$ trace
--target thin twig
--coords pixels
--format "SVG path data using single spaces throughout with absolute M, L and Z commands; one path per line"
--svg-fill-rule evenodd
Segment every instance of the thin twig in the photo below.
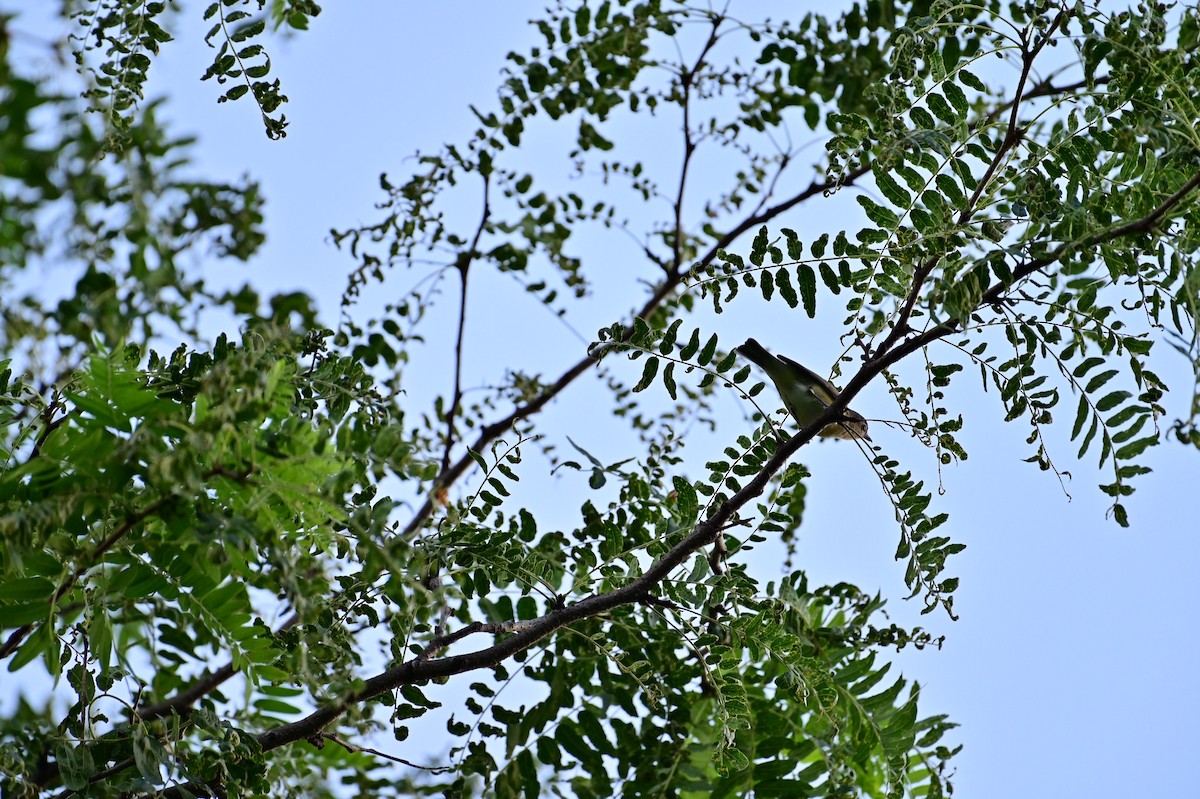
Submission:
M 456 417 L 461 406 L 462 398 L 462 381 L 463 347 L 468 296 L 468 276 L 471 264 L 478 255 L 478 248 L 490 216 L 490 180 L 488 174 L 483 174 L 483 207 L 480 220 L 469 248 L 459 254 L 455 264 L 460 276 L 460 298 L 455 349 L 455 359 L 453 392 L 451 405 L 446 414 L 446 430 L 441 472 L 445 473 L 449 470 L 451 453 L 455 440 L 454 430 Z M 435 483 L 433 488 L 435 492 L 444 487 Z

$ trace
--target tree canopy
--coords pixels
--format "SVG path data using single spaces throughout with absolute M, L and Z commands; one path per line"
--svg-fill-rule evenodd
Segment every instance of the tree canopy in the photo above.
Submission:
M 478 126 L 380 176 L 375 219 L 330 233 L 349 266 L 341 298 L 211 287 L 209 265 L 251 259 L 266 243 L 264 196 L 255 180 L 205 181 L 188 165 L 193 141 L 170 131 L 146 83 L 181 22 L 169 3 L 65 0 L 72 68 L 39 71 L 17 55 L 22 17 L 0 16 L 0 628 L 6 685 L 48 674 L 55 687 L 0 719 L 0 787 L 22 796 L 941 796 L 952 792 L 953 758 L 965 738 L 950 718 L 919 708 L 920 687 L 892 672 L 891 652 L 939 643 L 933 632 L 892 621 L 874 589 L 810 580 L 797 548 L 812 474 L 800 461 L 821 429 L 867 415 L 872 438 L 849 436 L 864 475 L 841 502 L 876 488 L 895 509 L 890 550 L 906 570 L 899 591 L 927 612 L 954 618 L 956 536 L 937 495 L 940 468 L 968 457 L 955 385 L 974 380 L 999 399 L 1000 415 L 970 414 L 1025 441 L 1028 462 L 1062 480 L 1075 460 L 1100 472 L 1113 523 L 1124 527 L 1151 446 L 1200 447 L 1200 268 L 1200 12 L 1151 2 L 1119 11 L 1088 2 L 866 2 L 774 20 L 677 0 L 558 2 L 532 23 L 540 43 L 508 54 L 494 99 L 468 98 Z M 269 60 L 278 41 L 322 22 L 312 0 L 222 0 L 204 8 L 214 103 L 254 104 L 270 139 L 287 138 L 286 103 L 305 100 Z M 837 341 L 836 397 L 804 428 L 785 417 L 776 391 L 737 353 L 724 316 L 770 310 L 794 331 Z M 1169 417 L 1161 356 L 1186 358 L 1190 416 Z M 754 550 L 781 541 L 785 574 L 755 568 Z M 522 324 L 532 313 L 550 321 L 569 347 Z M 587 388 L 587 407 L 552 418 L 574 388 Z M 446 388 L 433 390 L 418 361 L 432 353 Z M 500 284 L 518 287 L 524 307 L 497 307 Z M 929 450 L 928 459 L 889 454 L 901 439 Z M 885 412 L 865 413 L 867 389 L 889 399 Z M 548 370 L 540 352 L 572 353 Z

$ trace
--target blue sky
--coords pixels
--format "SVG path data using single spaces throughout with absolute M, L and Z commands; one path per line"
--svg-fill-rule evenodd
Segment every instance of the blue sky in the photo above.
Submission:
M 889 609 L 900 623 L 921 624 L 948 639 L 943 651 L 905 652 L 896 660 L 905 673 L 923 684 L 922 713 L 946 713 L 959 723 L 956 792 L 973 799 L 1025 796 L 1184 796 L 1193 793 L 1200 707 L 1193 617 L 1200 564 L 1200 538 L 1189 502 L 1196 489 L 1197 454 L 1169 441 L 1147 456 L 1153 470 L 1127 503 L 1133 526 L 1124 530 L 1107 520 L 1094 461 L 1075 464 L 1066 429 L 1055 430 L 1058 465 L 1075 473 L 1066 487 L 1026 462 L 1025 426 L 1004 423 L 997 396 L 980 392 L 978 378 L 959 380 L 950 399 L 969 421 L 963 438 L 972 458 L 943 470 L 945 494 L 934 501 L 951 515 L 948 533 L 969 546 L 949 567 L 962 578 L 953 623 L 942 614 L 919 617 L 917 601 L 904 603 L 903 567 L 892 560 L 897 534 L 890 509 L 862 455 L 851 444 L 829 443 L 804 450 L 799 457 L 813 472 L 800 556 L 814 583 L 848 581 L 891 598 Z M 247 267 L 205 264 L 215 282 L 251 280 L 264 292 L 298 289 L 317 295 L 331 325 L 352 260 L 329 243 L 328 230 L 375 220 L 380 171 L 400 182 L 415 165 L 410 155 L 465 140 L 476 125 L 468 105 L 491 109 L 505 52 L 537 43 L 525 20 L 541 15 L 543 3 L 328 3 L 306 34 L 271 45 L 273 69 L 289 98 L 287 139 L 269 143 L 250 102 L 216 105 L 217 86 L 198 81 L 212 54 L 203 44 L 202 3 L 185 6 L 186 27 L 155 63 L 150 93 L 170 93 L 167 115 L 181 132 L 198 134 L 196 170 L 209 178 L 254 176 L 267 194 L 267 248 Z M 481 317 L 468 340 L 468 384 L 496 382 L 515 351 L 524 368 L 553 375 L 579 357 L 586 345 L 501 278 L 477 287 L 507 313 Z M 704 317 L 730 346 L 747 334 L 822 371 L 836 359 L 840 303 L 823 294 L 824 312 L 814 324 L 776 307 L 747 300 L 720 317 Z M 584 379 L 548 410 L 544 424 L 613 462 L 638 453 L 631 437 L 590 431 L 577 422 L 603 415 L 606 395 L 594 379 Z M 575 326 L 586 338 L 642 299 L 619 280 L 606 285 Z M 450 389 L 444 342 L 414 354 L 413 400 Z M 872 425 L 874 440 L 928 479 L 936 480 L 932 457 L 898 430 Z M 752 428 L 732 395 L 716 402 L 723 420 L 718 438 L 698 436 L 686 462 L 702 465 L 706 449 Z M 1154 367 L 1178 391 L 1165 401 L 1172 418 L 1187 412 L 1187 364 L 1160 345 Z M 786 221 L 806 238 L 842 227 L 837 198 Z M 539 174 L 563 187 L 572 179 L 564 144 L 535 139 Z M 585 240 L 590 255 L 605 247 L 598 267 L 620 274 L 638 254 L 628 239 Z M 884 389 L 874 385 L 854 403 L 870 419 L 897 418 Z M 394 299 L 417 278 L 397 270 L 387 284 L 372 287 L 363 309 Z M 733 13 L 783 17 L 798 4 L 762 1 L 732 3 Z M 663 146 L 663 182 L 675 173 L 678 158 L 668 142 L 642 142 L 648 160 Z M 767 544 L 751 556 L 764 580 L 777 576 L 777 551 Z M 477 195 L 465 191 L 452 210 L 469 220 L 477 211 Z M 632 384 L 641 365 L 614 362 L 609 367 Z M 702 200 L 708 175 L 702 171 L 694 189 Z M 16 2 L 15 10 L 33 12 L 35 3 Z M 530 459 L 526 468 L 545 470 L 544 461 Z M 1070 399 L 1057 415 L 1071 415 Z

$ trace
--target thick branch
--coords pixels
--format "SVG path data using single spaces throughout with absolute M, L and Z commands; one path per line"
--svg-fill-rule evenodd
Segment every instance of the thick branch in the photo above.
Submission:
M 349 699 L 324 706 L 303 719 L 268 731 L 257 737 L 264 750 L 270 750 L 301 739 L 308 739 L 320 733 L 349 707 L 404 685 L 445 678 L 468 671 L 496 666 L 569 624 L 604 613 L 620 606 L 649 600 L 654 589 L 677 567 L 696 551 L 713 542 L 737 511 L 763 492 L 772 476 L 781 469 L 791 455 L 821 428 L 811 427 L 782 446 L 753 479 L 640 576 L 626 585 L 605 594 L 595 594 L 529 622 L 513 635 L 483 650 L 432 660 L 424 660 L 419 656 L 367 680 L 362 690 Z

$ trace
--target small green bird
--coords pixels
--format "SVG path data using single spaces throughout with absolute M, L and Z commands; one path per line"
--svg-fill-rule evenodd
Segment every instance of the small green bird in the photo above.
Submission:
M 773 355 L 750 337 L 745 343 L 735 348 L 737 352 L 764 370 L 774 383 L 787 409 L 802 427 L 807 427 L 841 392 L 826 380 L 802 365 L 786 357 Z M 867 422 L 863 416 L 847 408 L 843 413 L 843 420 L 828 425 L 818 434 L 823 437 L 850 439 L 857 438 L 869 439 Z

